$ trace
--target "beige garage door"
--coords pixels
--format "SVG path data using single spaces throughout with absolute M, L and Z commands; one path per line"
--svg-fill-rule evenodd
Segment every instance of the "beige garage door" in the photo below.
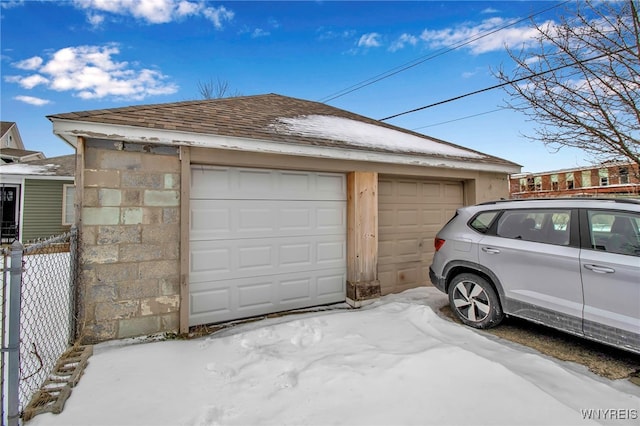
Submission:
M 382 294 L 395 293 L 418 286 L 429 284 L 428 270 L 434 254 L 433 240 L 437 232 L 454 214 L 457 208 L 463 206 L 463 182 L 426 180 L 384 177 L 379 177 L 379 246 L 378 275 L 381 285 Z

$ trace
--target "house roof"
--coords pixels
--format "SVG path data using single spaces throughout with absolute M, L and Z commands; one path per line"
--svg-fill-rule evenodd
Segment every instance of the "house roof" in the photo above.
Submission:
M 408 130 L 321 103 L 272 94 L 252 96 L 179 102 L 57 114 L 48 116 L 54 125 L 54 131 L 74 147 L 78 136 L 136 142 L 199 146 L 231 149 L 254 150 L 260 152 L 293 153 L 292 146 L 298 155 L 322 155 L 329 150 L 345 150 L 380 154 L 378 158 L 386 159 L 385 153 L 412 157 L 404 162 L 415 164 L 417 158 L 430 158 L 432 165 L 442 165 L 441 159 L 454 159 L 458 162 L 492 165 L 499 165 L 501 169 L 518 172 L 521 168 L 515 163 Z
M 17 163 L 0 165 L 0 170 L 3 175 L 20 175 L 39 176 L 74 177 L 76 165 L 75 155 L 68 155 L 35 160 L 24 163 Z
M 0 136 L 4 136 L 11 128 L 11 127 L 15 125 L 15 122 L 0 121 Z

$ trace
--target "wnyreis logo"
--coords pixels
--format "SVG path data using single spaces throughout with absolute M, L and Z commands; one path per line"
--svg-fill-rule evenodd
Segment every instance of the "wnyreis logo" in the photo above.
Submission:
M 583 420 L 635 420 L 639 418 L 638 409 L 626 409 L 611 408 L 607 409 L 580 409 Z

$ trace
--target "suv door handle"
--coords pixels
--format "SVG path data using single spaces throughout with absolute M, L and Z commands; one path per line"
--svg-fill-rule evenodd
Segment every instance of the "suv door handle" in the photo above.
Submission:
M 483 251 L 489 254 L 496 254 L 500 253 L 500 250 L 495 248 L 487 247 L 482 247 L 482 251 Z
M 596 265 L 592 264 L 584 264 L 585 268 L 597 273 L 614 273 L 616 269 Z

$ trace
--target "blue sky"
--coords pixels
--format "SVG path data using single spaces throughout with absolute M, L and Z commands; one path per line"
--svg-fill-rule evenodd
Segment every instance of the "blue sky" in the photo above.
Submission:
M 1 100 L 0 119 L 17 122 L 26 149 L 42 151 L 49 157 L 73 153 L 72 149 L 54 135 L 47 114 L 199 99 L 198 83 L 218 80 L 229 83 L 230 93 L 245 95 L 273 93 L 327 103 L 372 118 L 379 119 L 498 84 L 491 71 L 501 66 L 512 69 L 505 45 L 518 50 L 533 34 L 527 20 L 439 56 L 434 54 L 532 14 L 537 23 L 553 20 L 564 10 L 556 1 L 416 1 L 406 2 L 280 1 L 238 2 L 183 0 L 117 0 L 1 1 Z M 586 154 L 569 148 L 553 154 L 543 145 L 523 137 L 534 128 L 519 112 L 501 109 L 506 95 L 500 88 L 387 121 L 389 123 L 523 164 L 523 171 L 542 171 L 580 166 L 590 162 Z M 330 100 L 353 86 L 417 61 L 417 65 L 375 83 Z

